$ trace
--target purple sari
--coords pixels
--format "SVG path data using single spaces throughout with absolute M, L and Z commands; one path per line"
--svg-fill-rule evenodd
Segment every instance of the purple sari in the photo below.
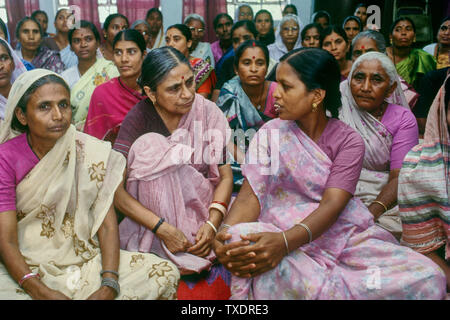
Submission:
M 445 295 L 445 277 L 440 268 L 427 258 L 406 247 L 402 247 L 389 232 L 374 224 L 373 217 L 366 207 L 358 198 L 354 197 L 349 202 L 334 225 L 314 241 L 290 252 L 275 268 L 263 274 L 251 279 L 232 276 L 231 291 L 231 299 L 422 299 L 442 299 Z M 329 174 L 332 163 L 328 157 L 294 122 L 276 119 L 267 123 L 260 129 L 251 142 L 248 159 L 259 153 L 261 164 L 243 164 L 243 172 L 260 202 L 261 212 L 257 222 L 237 224 L 228 229 L 232 237 L 231 242 L 240 240 L 240 234 L 264 232 L 279 232 L 289 229 L 303 220 L 319 207 Z M 275 129 L 279 136 L 279 140 L 273 143 L 271 134 Z M 275 151 L 279 156 L 273 157 Z M 273 159 L 279 161 L 275 165 Z M 273 146 L 280 150 L 273 150 Z

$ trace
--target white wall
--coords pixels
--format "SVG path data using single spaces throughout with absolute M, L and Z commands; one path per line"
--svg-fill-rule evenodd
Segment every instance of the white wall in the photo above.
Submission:
M 313 13 L 314 4 L 314 0 L 291 0 L 291 4 L 293 4 L 296 6 L 299 13 L 299 16 L 304 25 L 309 24 L 310 22 L 311 16 Z
M 39 0 L 40 11 L 41 10 L 42 10 L 46 12 L 49 18 L 47 32 L 51 33 L 55 33 L 56 31 L 54 25 L 54 18 L 56 14 L 57 10 L 57 0 Z
M 162 14 L 163 14 L 163 24 L 165 31 L 164 29 L 164 33 L 168 27 L 174 24 L 182 23 L 183 4 L 183 0 L 161 0 L 160 2 Z M 215 1 L 213 0 L 208 0 L 211 1 Z

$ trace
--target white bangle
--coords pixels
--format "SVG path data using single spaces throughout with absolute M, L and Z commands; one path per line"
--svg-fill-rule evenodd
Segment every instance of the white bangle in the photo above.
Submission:
M 309 239 L 309 243 L 311 243 L 313 239 L 312 233 L 309 227 L 305 224 L 301 223 L 297 223 L 297 225 L 301 226 L 306 229 L 307 233 L 308 231 Z
M 218 203 L 213 203 L 209 206 L 208 211 L 212 209 L 217 209 L 220 213 L 221 211 L 222 216 L 225 217 L 225 216 L 227 212 L 227 211 L 226 207 Z
M 208 221 L 205 222 L 212 227 L 216 234 L 217 234 L 217 229 L 212 222 L 208 220 Z

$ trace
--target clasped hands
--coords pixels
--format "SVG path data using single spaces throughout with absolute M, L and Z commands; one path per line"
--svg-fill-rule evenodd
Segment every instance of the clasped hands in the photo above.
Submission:
M 227 244 L 224 242 L 231 239 L 231 235 L 224 229 L 217 234 L 214 243 L 214 250 L 219 261 L 228 270 L 234 275 L 243 278 L 249 278 L 258 276 L 276 267 L 281 261 L 287 253 L 282 233 L 272 232 L 264 232 L 245 235 L 241 235 L 241 240 Z
M 200 257 L 204 257 L 208 256 L 211 251 L 213 241 L 215 236 L 215 232 L 212 227 L 205 223 L 201 226 L 197 232 L 195 240 L 195 244 L 192 244 L 187 238 L 183 232 L 169 223 L 163 223 L 158 230 L 156 234 L 164 243 L 169 251 L 174 254 L 180 252 L 186 252 Z

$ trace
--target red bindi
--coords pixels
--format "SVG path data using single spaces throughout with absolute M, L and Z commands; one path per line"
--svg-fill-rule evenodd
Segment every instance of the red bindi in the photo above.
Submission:
M 255 56 L 253 56 L 252 59 L 255 59 Z
M 361 46 L 362 49 L 365 49 L 365 46 Z
M 182 76 L 181 79 L 184 80 L 184 76 Z

